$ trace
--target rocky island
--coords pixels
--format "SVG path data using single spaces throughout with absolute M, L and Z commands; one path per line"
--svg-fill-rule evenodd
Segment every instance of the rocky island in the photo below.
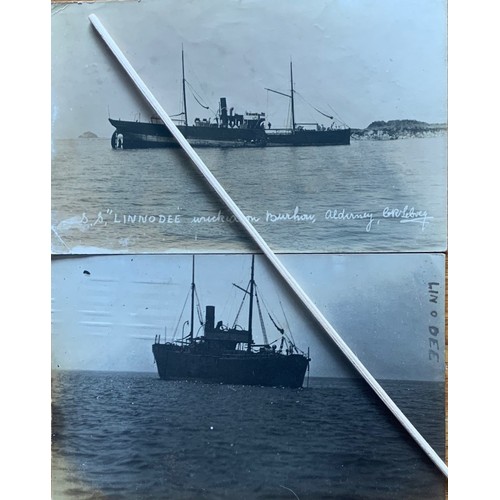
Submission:
M 351 140 L 391 140 L 413 138 L 434 137 L 444 135 L 447 131 L 447 124 L 431 124 L 415 120 L 392 120 L 388 121 L 374 121 L 364 129 L 351 129 Z
M 98 137 L 95 133 L 88 131 L 87 131 L 83 133 L 78 137 L 81 138 L 98 138 Z

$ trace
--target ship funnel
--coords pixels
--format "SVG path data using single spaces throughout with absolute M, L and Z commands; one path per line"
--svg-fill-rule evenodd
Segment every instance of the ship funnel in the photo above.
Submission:
M 227 127 L 228 121 L 227 104 L 226 99 L 227 98 L 224 97 L 220 98 L 220 112 L 221 122 L 224 127 Z
M 214 331 L 215 319 L 215 307 L 213 306 L 206 306 L 205 330 L 205 332 L 210 332 Z

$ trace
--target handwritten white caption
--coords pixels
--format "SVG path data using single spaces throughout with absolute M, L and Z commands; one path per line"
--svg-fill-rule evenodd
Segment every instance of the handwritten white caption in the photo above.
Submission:
M 262 221 L 266 223 L 294 223 L 313 224 L 320 220 L 336 223 L 359 221 L 365 224 L 364 230 L 370 233 L 375 225 L 379 225 L 381 221 L 398 221 L 402 223 L 413 223 L 421 226 L 422 232 L 433 218 L 424 210 L 419 210 L 412 206 L 407 205 L 401 208 L 385 207 L 379 211 L 350 211 L 344 208 L 336 208 L 328 209 L 321 214 L 302 212 L 298 206 L 289 211 L 279 212 L 272 212 L 267 210 L 261 215 L 246 215 L 247 219 L 252 223 L 258 223 Z M 125 225 L 152 224 L 163 225 L 187 223 L 192 224 L 237 223 L 236 216 L 224 214 L 220 209 L 216 214 L 210 215 L 187 216 L 178 213 L 174 214 L 121 214 L 109 209 L 98 212 L 96 216 L 91 216 L 85 212 L 82 214 L 81 223 L 93 227 L 121 224 Z

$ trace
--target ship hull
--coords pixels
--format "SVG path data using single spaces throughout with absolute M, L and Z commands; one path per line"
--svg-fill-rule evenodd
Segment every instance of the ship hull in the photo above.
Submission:
M 293 133 L 289 131 L 267 131 L 260 129 L 231 128 L 204 126 L 178 126 L 179 130 L 193 147 L 243 148 L 258 147 L 300 146 L 321 146 L 350 145 L 351 129 L 321 130 L 299 130 Z M 166 126 L 160 123 L 150 123 L 115 120 L 110 118 L 110 122 L 116 129 L 111 138 L 111 146 L 115 149 L 179 148 L 179 144 L 169 131 Z
M 218 147 L 222 148 L 253 147 L 263 147 L 266 142 L 265 132 L 261 129 L 251 129 L 214 127 L 206 126 L 178 126 L 179 131 L 193 147 Z M 110 119 L 110 123 L 116 128 L 111 140 L 113 149 L 138 149 L 161 148 L 179 148 L 179 144 L 164 124 L 156 123 L 132 122 Z
M 334 130 L 299 130 L 293 133 L 289 132 L 276 133 L 268 132 L 266 146 L 325 146 L 350 145 L 351 129 L 336 129 Z
M 242 351 L 211 352 L 191 347 L 184 347 L 171 344 L 161 344 L 155 343 L 153 347 L 153 352 L 158 371 L 159 377 L 164 380 L 196 380 L 226 384 L 243 385 L 276 386 L 296 388 L 302 387 L 309 360 L 305 356 L 298 354 L 290 354 L 286 355 L 268 351 L 257 353 Z

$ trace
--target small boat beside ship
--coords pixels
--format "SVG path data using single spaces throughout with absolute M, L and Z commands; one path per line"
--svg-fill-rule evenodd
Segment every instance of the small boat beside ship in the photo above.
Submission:
M 215 307 L 211 305 L 206 307 L 204 321 L 200 319 L 203 335 L 196 335 L 194 329 L 195 303 L 196 293 L 194 256 L 191 289 L 191 305 L 189 325 L 189 333 L 178 341 L 161 342 L 160 335 L 156 336 L 152 349 L 160 380 L 195 380 L 225 384 L 244 385 L 275 386 L 297 388 L 302 387 L 310 360 L 309 355 L 299 350 L 289 335 L 277 323 L 268 312 L 271 321 L 280 334 L 279 338 L 272 342 L 268 341 L 263 314 L 254 277 L 255 258 L 252 256 L 249 284 L 244 288 L 233 285 L 244 293 L 240 311 L 246 298 L 248 302 L 247 324 L 243 327 L 237 324 L 237 318 L 231 326 L 226 325 L 221 321 L 216 321 Z M 253 319 L 255 303 L 257 307 L 264 340 L 262 344 L 256 344 L 254 337 Z
M 266 90 L 290 98 L 291 124 L 290 128 L 272 128 L 264 112 L 247 112 L 243 114 L 234 113 L 234 107 L 228 108 L 226 97 L 220 98 L 218 110 L 214 119 L 205 119 L 195 118 L 194 123 L 189 125 L 186 98 L 186 82 L 184 64 L 184 52 L 182 52 L 182 77 L 183 111 L 175 116 L 182 116 L 182 120 L 177 119 L 177 126 L 179 130 L 193 147 L 257 147 L 290 146 L 350 145 L 351 129 L 343 124 L 334 124 L 333 117 L 316 110 L 333 121 L 328 128 L 318 123 L 298 123 L 295 118 L 295 95 L 292 64 L 290 61 L 290 95 L 271 89 Z M 131 149 L 180 147 L 168 129 L 158 117 L 152 117 L 150 122 L 131 121 L 109 118 L 109 122 L 115 127 L 111 140 L 112 149 Z

